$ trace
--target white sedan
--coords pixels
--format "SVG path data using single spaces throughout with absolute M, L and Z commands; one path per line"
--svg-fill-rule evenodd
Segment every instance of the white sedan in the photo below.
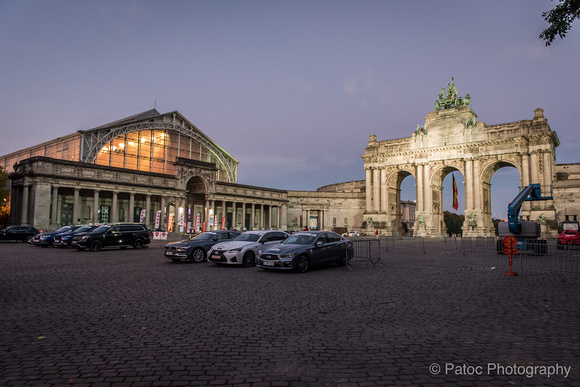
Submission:
M 256 265 L 256 258 L 259 254 L 259 250 L 266 245 L 271 245 L 281 243 L 290 235 L 282 231 L 247 231 L 231 241 L 219 243 L 213 246 L 208 253 L 208 261 L 218 264 L 229 264 L 242 265 L 245 267 L 250 267 Z

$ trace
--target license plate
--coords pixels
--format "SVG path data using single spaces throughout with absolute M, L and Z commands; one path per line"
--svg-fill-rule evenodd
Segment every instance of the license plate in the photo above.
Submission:
M 218 260 L 220 259 L 220 256 L 217 254 L 213 255 L 209 258 L 211 259 Z
M 173 254 L 173 252 L 169 251 L 168 251 L 164 254 L 167 256 L 172 256 Z
M 266 261 L 265 263 L 264 261 L 264 266 L 274 266 L 274 262 L 270 262 Z

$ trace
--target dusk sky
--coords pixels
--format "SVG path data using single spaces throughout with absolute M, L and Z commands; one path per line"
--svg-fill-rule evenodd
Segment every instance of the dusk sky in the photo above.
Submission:
M 177 110 L 240 162 L 238 183 L 286 190 L 312 190 L 333 183 L 365 179 L 362 156 L 371 133 L 381 140 L 410 137 L 418 124 L 422 125 L 440 90 L 454 78 L 460 96 L 470 93 L 478 120 L 491 125 L 531 119 L 539 106 L 562 143 L 557 149 L 557 163 L 580 163 L 578 148 L 580 93 L 580 22 L 576 22 L 567 36 L 548 47 L 538 36 L 548 26 L 541 14 L 555 7 L 558 1 L 541 0 L 431 1 L 94 1 L 50 1 L 0 0 L 0 156 L 81 130 L 88 129 L 156 107 L 162 113 Z M 503 168 L 492 179 L 493 217 L 505 217 L 508 202 L 518 193 L 519 174 L 515 168 Z M 403 199 L 415 199 L 414 178 L 408 177 L 403 184 Z M 451 209 L 451 174 L 444 181 L 444 209 Z M 459 184 L 464 180 L 460 172 L 454 172 Z M 462 183 L 459 213 L 463 213 Z

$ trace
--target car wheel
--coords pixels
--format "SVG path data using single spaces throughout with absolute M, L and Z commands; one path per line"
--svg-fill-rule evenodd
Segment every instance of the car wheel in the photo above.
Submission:
M 303 273 L 307 272 L 309 268 L 309 260 L 308 256 L 304 255 L 302 255 L 297 258 L 296 269 L 297 272 Z
M 254 252 L 252 251 L 247 251 L 244 255 L 242 261 L 243 268 L 244 267 L 250 267 L 255 266 L 256 261 Z
M 139 238 L 134 241 L 133 246 L 136 249 L 140 249 L 144 247 L 144 243 L 143 239 Z
M 92 241 L 90 245 L 90 250 L 96 252 L 101 250 L 102 246 L 102 242 L 99 240 L 94 240 L 96 241 Z
M 190 256 L 190 261 L 195 263 L 199 263 L 203 262 L 206 258 L 206 256 L 205 251 L 201 248 L 197 247 L 199 248 L 194 249 Z

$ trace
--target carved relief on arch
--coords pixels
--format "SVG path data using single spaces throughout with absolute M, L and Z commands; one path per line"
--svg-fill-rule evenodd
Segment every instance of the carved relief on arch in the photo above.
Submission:
M 415 176 L 414 173 L 415 171 L 413 165 L 404 164 L 406 165 L 399 165 L 392 167 L 386 168 L 386 182 L 388 187 L 397 188 L 399 187 L 401 182 L 405 178 L 410 175 Z

